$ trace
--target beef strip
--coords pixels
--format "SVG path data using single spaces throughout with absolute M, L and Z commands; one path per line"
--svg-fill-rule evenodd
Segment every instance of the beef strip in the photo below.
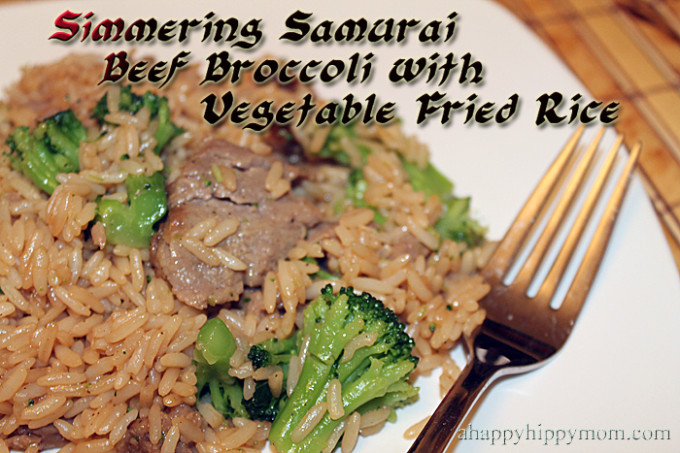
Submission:
M 44 450 L 61 447 L 67 443 L 67 442 L 53 425 L 49 425 L 34 429 L 30 429 L 25 426 L 21 426 L 14 431 L 4 442 L 10 450 L 14 450 L 25 451 L 30 445 L 36 445 L 40 451 Z
M 264 186 L 269 169 L 278 158 L 271 156 L 260 156 L 222 140 L 211 140 L 193 153 L 182 168 L 179 176 L 168 186 L 169 208 L 168 217 L 152 240 L 151 259 L 157 274 L 169 283 L 175 296 L 184 303 L 202 309 L 211 304 L 218 304 L 238 300 L 245 287 L 261 285 L 265 274 L 274 267 L 299 240 L 305 238 L 308 230 L 321 222 L 321 214 L 308 200 L 291 192 L 274 201 Z M 230 218 L 237 218 L 241 224 L 235 233 L 216 246 L 227 250 L 247 264 L 246 271 L 234 271 L 225 266 L 210 266 L 202 262 L 181 245 L 181 236 L 200 221 L 214 215 L 221 221 Z M 214 166 L 232 168 L 236 175 L 236 191 L 228 191 L 215 177 Z M 296 168 L 284 163 L 284 178 L 292 181 L 298 176 Z
M 270 194 L 265 188 L 265 181 L 272 164 L 278 160 L 284 164 L 283 177 L 289 180 L 293 180 L 299 176 L 296 166 L 289 165 L 276 157 L 258 155 L 249 150 L 221 140 L 211 140 L 201 144 L 201 148 L 190 154 L 179 175 L 168 187 L 169 203 L 171 207 L 196 199 L 206 200 L 213 198 L 230 201 L 237 204 L 252 204 L 262 202 L 270 198 Z M 235 191 L 229 191 L 215 176 L 215 167 L 219 172 L 219 167 L 228 167 L 235 171 L 237 187 Z
M 403 257 L 405 256 L 407 261 L 413 261 L 417 257 L 421 255 L 426 255 L 429 251 L 417 238 L 408 232 L 404 231 L 394 237 L 390 243 L 390 248 L 387 254 L 387 259 L 391 260 Z
M 117 446 L 117 453 L 151 453 L 160 452 L 162 444 L 162 439 L 156 444 L 152 443 L 149 436 L 150 424 L 148 416 L 137 419 L 131 423 L 127 431 L 123 440 Z M 200 426 L 201 422 L 200 417 L 197 412 L 188 406 L 182 404 L 174 408 L 161 412 L 161 431 L 166 434 L 172 428 L 172 420 L 176 418 L 183 418 L 187 419 L 196 426 Z M 181 435 L 175 453 L 190 453 L 195 451 L 195 443 Z

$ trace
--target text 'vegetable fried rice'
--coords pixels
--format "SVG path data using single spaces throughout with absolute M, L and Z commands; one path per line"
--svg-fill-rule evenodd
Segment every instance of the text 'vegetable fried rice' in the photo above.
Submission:
M 263 155 L 272 151 L 260 137 L 227 123 L 213 128 L 203 122 L 199 104 L 207 88 L 199 88 L 199 73 L 184 70 L 162 94 L 168 97 L 174 122 L 185 129 L 161 159 L 153 153 L 155 125 L 144 108 L 136 116 L 117 111 L 116 89 L 110 89 L 108 121 L 120 126 L 80 146 L 80 172 L 60 176 L 60 186 L 48 197 L 21 174 L 12 170 L 6 157 L 0 161 L 0 450 L 46 448 L 57 438 L 65 452 L 99 452 L 121 447 L 134 420 L 147 419 L 148 441 L 167 453 L 194 441 L 199 452 L 260 450 L 265 445 L 270 423 L 239 419 L 227 420 L 209 404 L 196 401 L 196 379 L 192 356 L 198 331 L 207 319 L 207 314 L 176 301 L 167 282 L 156 276 L 149 260 L 149 250 L 108 245 L 101 224 L 93 224 L 97 197 L 125 200 L 124 181 L 127 175 L 151 174 L 166 167 L 171 180 L 188 147 L 209 135 L 223 138 Z M 223 306 L 217 313 L 237 338 L 238 348 L 230 360 L 231 374 L 245 380 L 244 397 L 252 396 L 257 380 L 267 380 L 272 392 L 291 392 L 305 356 L 294 357 L 286 383 L 279 367 L 254 371 L 246 353 L 251 344 L 273 337 L 285 338 L 301 323 L 300 308 L 317 295 L 326 282 L 309 277 L 320 269 L 303 258 L 325 258 L 329 269 L 341 277 L 331 283 L 373 293 L 405 321 L 420 360 L 416 374 L 426 374 L 441 368 L 441 390 L 449 389 L 459 370 L 448 354 L 462 335 L 470 333 L 485 317 L 476 303 L 489 289 L 473 271 L 486 260 L 492 244 L 468 250 L 465 245 L 447 240 L 441 242 L 431 229 L 442 208 L 440 201 L 412 190 L 397 155 L 424 166 L 429 156 L 425 147 L 396 127 L 359 127 L 361 143 L 372 151 L 363 170 L 368 184 L 364 199 L 387 217 L 387 223 L 381 229 L 374 224 L 372 209 L 346 209 L 335 227 L 319 242 L 300 241 L 266 276 L 264 286 L 249 293 L 250 303 Z M 0 138 L 3 143 L 14 126 L 25 125 L 70 107 L 90 127 L 89 111 L 105 89 L 96 85 L 100 60 L 79 55 L 57 64 L 27 69 L 0 106 Z M 182 241 L 192 254 L 208 264 L 224 264 L 237 271 L 245 269 L 242 259 L 215 246 L 238 229 L 238 221 L 221 222 L 208 218 L 186 233 Z M 370 434 L 381 428 L 390 413 L 377 411 L 366 415 L 352 414 L 333 436 L 345 453 L 353 448 L 358 433 Z M 342 190 L 343 172 L 331 170 L 303 188 L 330 216 L 333 190 Z M 246 83 L 231 88 L 248 100 L 300 98 L 305 87 L 258 86 Z M 325 139 L 325 129 L 310 127 L 293 131 L 307 153 L 318 152 Z M 275 199 L 292 189 L 279 166 L 273 166 L 267 176 L 267 189 Z M 327 401 L 308 417 L 310 427 L 327 410 L 335 417 L 342 415 L 335 386 Z M 400 237 L 407 230 L 416 240 L 416 247 L 399 251 Z M 236 184 L 230 169 L 220 170 L 225 185 Z M 353 348 L 368 344 L 376 338 L 359 338 Z M 191 416 L 171 417 L 172 411 L 191 411 Z M 309 426 L 302 426 L 297 434 L 302 437 Z M 359 152 L 346 145 L 350 157 Z

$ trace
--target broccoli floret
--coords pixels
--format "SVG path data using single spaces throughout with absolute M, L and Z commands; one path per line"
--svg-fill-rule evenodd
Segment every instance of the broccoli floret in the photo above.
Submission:
M 464 242 L 470 246 L 476 246 L 483 240 L 486 230 L 470 214 L 470 197 L 460 198 L 453 196 L 453 183 L 429 163 L 426 167 L 422 168 L 415 164 L 402 159 L 403 166 L 415 191 L 423 191 L 427 196 L 436 195 L 443 203 L 444 209 L 442 214 L 435 224 L 435 230 L 444 238 L 448 238 L 458 242 Z
M 128 195 L 127 204 L 112 200 L 101 199 L 97 208 L 97 219 L 105 226 L 107 242 L 134 247 L 148 247 L 156 225 L 167 213 L 167 196 L 164 177 L 162 171 L 150 175 L 128 176 L 125 182 Z M 167 99 L 148 92 L 141 96 L 133 93 L 130 86 L 122 86 L 120 92 L 119 109 L 135 114 L 143 107 L 149 108 L 151 120 L 158 119 L 158 125 L 154 135 L 156 142 L 155 150 L 158 154 L 172 138 L 181 133 L 181 129 L 174 125 L 170 120 L 170 112 Z M 108 94 L 105 94 L 97 103 L 91 116 L 102 125 L 106 122 L 105 118 L 109 111 L 107 102 Z
M 157 144 L 154 149 L 155 153 L 160 153 L 163 148 L 174 138 L 182 133 L 182 129 L 170 121 L 170 111 L 167 98 L 159 96 L 149 91 L 141 96 L 133 93 L 130 86 L 122 86 L 120 90 L 119 110 L 135 114 L 143 107 L 149 108 L 151 120 L 158 120 L 158 126 L 154 135 Z M 107 93 L 98 102 L 95 107 L 91 117 L 97 120 L 100 125 L 106 123 L 105 118 L 109 111 L 107 101 Z
M 382 407 L 396 408 L 414 401 L 419 391 L 407 381 L 417 362 L 417 358 L 410 354 L 415 343 L 404 331 L 405 326 L 399 322 L 397 316 L 372 295 L 365 293 L 358 295 L 350 288 L 341 288 L 338 294 L 333 294 L 331 285 L 327 285 L 320 296 L 305 309 L 303 325 L 300 335 L 304 338 L 309 335 L 309 347 L 297 385 L 272 423 L 269 439 L 278 451 L 304 453 L 318 452 L 324 449 L 333 430 L 347 417 L 355 411 L 362 413 Z M 327 412 L 311 433 L 298 443 L 292 442 L 291 435 L 312 406 L 326 400 L 328 386 L 331 380 L 338 378 L 342 388 L 342 401 L 345 415 L 333 421 Z M 377 337 L 373 345 L 358 348 L 350 358 L 343 358 L 345 348 L 352 339 L 361 334 L 373 335 Z
M 48 194 L 52 194 L 59 183 L 55 177 L 61 173 L 79 172 L 79 146 L 87 137 L 87 131 L 72 110 L 65 110 L 43 120 L 32 131 L 27 127 L 17 127 L 6 141 L 10 149 L 8 156 L 12 167 L 21 172 Z M 148 247 L 155 225 L 167 212 L 167 198 L 164 175 L 160 172 L 150 175 L 128 176 L 125 181 L 128 194 L 128 204 L 106 199 L 98 199 L 97 204 L 97 219 L 105 226 L 107 242 L 134 247 Z M 129 87 L 120 103 L 128 103 L 131 98 L 140 105 L 134 104 L 131 108 L 137 112 L 142 106 L 148 106 L 161 122 L 169 123 L 169 112 L 166 101 L 150 93 L 142 97 L 131 94 Z M 93 117 L 102 119 L 106 112 L 106 95 L 98 103 Z
M 267 380 L 257 381 L 253 396 L 247 400 L 243 397 L 243 380 L 229 375 L 229 360 L 236 348 L 236 341 L 226 325 L 218 318 L 213 318 L 204 325 L 199 332 L 194 353 L 194 361 L 196 365 L 197 387 L 197 400 L 209 393 L 213 406 L 226 417 L 243 417 L 256 420 L 273 421 L 279 410 L 280 406 L 286 397 L 285 392 L 277 396 L 273 396 Z M 272 365 L 280 365 L 284 373 L 284 383 L 286 378 L 291 355 L 299 353 L 298 334 L 294 334 L 288 338 L 280 340 L 270 339 L 251 347 L 248 357 L 252 362 L 255 369 Z
M 254 369 L 258 369 L 264 367 L 272 365 L 278 365 L 283 366 L 288 364 L 292 355 L 296 355 L 299 348 L 298 339 L 298 332 L 285 339 L 271 338 L 253 346 L 249 349 L 248 357 L 252 362 Z
M 272 393 L 267 380 L 256 381 L 256 388 L 253 396 L 248 400 L 243 399 L 243 404 L 250 418 L 256 420 L 273 421 L 280 410 L 281 403 L 287 398 L 283 392 L 279 397 L 275 397 Z
M 165 187 L 165 179 L 162 172 L 157 172 L 150 176 L 143 175 L 133 176 L 128 176 L 125 181 L 128 195 L 128 203 L 125 204 L 117 200 L 102 199 L 98 202 L 97 211 L 97 220 L 105 226 L 107 242 L 141 248 L 149 246 L 150 239 L 154 232 L 154 225 L 163 218 L 167 211 L 167 195 Z
M 243 404 L 243 398 L 242 385 L 238 385 L 237 379 L 229 375 L 229 360 L 237 348 L 236 340 L 224 322 L 218 318 L 212 318 L 206 322 L 199 332 L 194 351 L 194 363 L 196 368 L 197 386 L 197 401 L 205 394 L 209 394 L 212 405 L 221 413 L 228 417 L 249 417 L 248 413 Z
M 43 120 L 32 131 L 24 126 L 15 128 L 6 141 L 10 149 L 9 157 L 12 168 L 23 173 L 27 177 L 33 181 L 35 185 L 48 194 L 52 194 L 59 183 L 56 178 L 57 174 L 75 172 L 79 171 L 79 157 L 78 150 L 80 145 L 87 137 L 87 130 L 78 119 L 72 110 L 65 110 Z
M 254 369 L 277 365 L 281 367 L 284 375 L 283 382 L 287 380 L 290 357 L 298 354 L 300 345 L 298 330 L 294 334 L 284 339 L 271 338 L 251 347 L 248 354 Z M 257 381 L 253 397 L 248 400 L 244 400 L 244 405 L 251 419 L 273 421 L 287 397 L 284 391 L 278 396 L 273 395 L 267 381 Z
M 251 347 L 248 355 L 248 359 L 251 360 L 254 369 L 262 368 L 268 366 L 271 361 L 271 354 L 267 350 L 257 345 Z

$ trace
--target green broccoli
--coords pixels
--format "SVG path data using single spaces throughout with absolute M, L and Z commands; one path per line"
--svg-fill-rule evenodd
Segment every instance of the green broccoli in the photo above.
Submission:
M 374 222 L 379 225 L 384 224 L 386 220 L 385 216 L 375 207 L 370 205 L 365 201 L 364 196 L 367 187 L 367 183 L 364 177 L 363 167 L 370 152 L 369 148 L 363 144 L 358 143 L 355 127 L 355 122 L 348 125 L 336 125 L 332 127 L 321 149 L 318 154 L 319 157 L 332 160 L 342 165 L 348 166 L 352 168 L 349 174 L 344 199 L 339 200 L 338 204 L 334 208 L 337 214 L 345 209 L 346 204 L 350 204 L 358 208 L 368 208 L 373 210 L 375 214 L 374 218 Z M 342 147 L 342 142 L 343 138 L 349 139 L 360 153 L 361 157 L 361 164 L 358 166 L 352 164 L 350 157 Z
M 403 167 L 409 178 L 410 183 L 415 191 L 422 191 L 428 196 L 434 194 L 442 201 L 444 208 L 442 215 L 435 224 L 435 229 L 442 238 L 449 238 L 459 242 L 464 242 L 471 246 L 476 246 L 483 240 L 486 230 L 476 220 L 471 217 L 469 209 L 470 203 L 470 198 L 459 198 L 452 195 L 453 183 L 441 173 L 429 162 L 425 168 L 401 158 Z M 386 219 L 379 210 L 365 201 L 364 197 L 367 187 L 367 183 L 364 177 L 363 167 L 370 152 L 369 148 L 359 143 L 354 124 L 333 126 L 326 139 L 318 155 L 323 158 L 334 160 L 339 164 L 352 167 L 349 176 L 344 198 L 335 207 L 336 212 L 342 212 L 347 203 L 359 208 L 369 208 L 375 212 L 374 222 L 379 225 L 385 224 Z M 360 166 L 353 165 L 349 156 L 342 146 L 342 138 L 350 139 L 360 152 L 362 158 Z
M 98 203 L 96 220 L 102 223 L 105 227 L 107 241 L 113 244 L 118 244 L 140 248 L 148 247 L 156 223 L 163 218 L 167 211 L 167 196 L 165 186 L 165 180 L 162 172 L 157 172 L 150 176 L 143 175 L 133 176 L 128 176 L 125 181 L 128 195 L 128 203 L 125 204 L 117 200 L 105 199 L 100 199 Z
M 404 325 L 399 322 L 396 315 L 370 294 L 356 295 L 352 288 L 341 288 L 338 294 L 333 294 L 331 285 L 327 285 L 319 296 L 305 309 L 303 325 L 300 334 L 303 339 L 309 334 L 309 348 L 295 389 L 284 403 L 272 424 L 269 439 L 278 451 L 302 453 L 318 452 L 324 449 L 333 430 L 347 417 L 355 411 L 362 413 L 382 407 L 398 408 L 415 400 L 419 391 L 406 380 L 417 364 L 417 358 L 410 354 L 415 343 L 404 331 Z M 291 439 L 291 435 L 311 407 L 326 400 L 328 386 L 331 380 L 338 378 L 342 387 L 342 399 L 345 415 L 334 421 L 327 412 L 316 427 L 301 441 L 295 444 Z M 363 333 L 376 334 L 377 338 L 372 345 L 359 348 L 351 358 L 343 361 L 344 348 L 353 338 Z
M 248 414 L 243 404 L 243 396 L 242 385 L 237 385 L 237 379 L 228 374 L 230 359 L 237 347 L 236 340 L 224 322 L 218 318 L 212 318 L 206 322 L 199 332 L 194 351 L 194 362 L 196 367 L 197 387 L 197 399 L 207 392 L 209 393 L 212 405 L 222 414 L 229 417 L 243 417 L 248 418 Z
M 281 367 L 284 375 L 283 382 L 287 380 L 290 358 L 294 355 L 298 355 L 300 344 L 299 331 L 284 339 L 271 338 L 251 347 L 248 354 L 254 369 L 277 365 Z M 288 396 L 283 392 L 278 396 L 273 395 L 267 381 L 257 381 L 254 396 L 243 403 L 251 418 L 259 420 L 273 421 L 279 411 L 280 407 Z
M 47 193 L 52 194 L 59 183 L 55 177 L 61 173 L 79 172 L 79 146 L 87 137 L 87 130 L 71 110 L 65 110 L 43 120 L 32 131 L 27 127 L 16 127 L 6 142 L 10 149 L 8 156 L 12 166 L 33 181 L 35 185 Z M 105 226 L 107 242 L 134 247 L 148 247 L 155 225 L 167 212 L 167 198 L 164 176 L 160 171 L 150 176 L 128 176 L 125 181 L 128 194 L 128 204 L 106 199 L 99 199 L 97 203 L 97 220 Z M 167 101 L 149 93 L 141 97 L 132 94 L 128 89 L 122 97 L 121 103 L 134 99 L 140 104 L 131 108 L 137 112 L 143 104 L 152 109 L 152 114 L 157 115 L 161 124 L 156 133 L 158 139 L 160 129 L 175 131 L 176 127 L 169 122 L 169 113 Z M 106 94 L 96 105 L 94 117 L 103 118 L 106 102 Z M 172 137 L 165 132 L 160 132 L 165 139 L 158 141 L 164 144 Z
M 10 149 L 8 155 L 12 168 L 23 173 L 27 177 L 38 187 L 47 193 L 52 194 L 59 183 L 56 178 L 57 174 L 75 172 L 79 171 L 79 157 L 78 150 L 80 145 L 87 137 L 87 130 L 78 119 L 72 110 L 65 110 L 43 120 L 32 131 L 24 126 L 15 128 L 6 141 Z
M 196 368 L 198 396 L 199 398 L 208 392 L 214 407 L 226 417 L 242 417 L 258 420 L 273 421 L 278 412 L 281 404 L 286 397 L 285 392 L 278 396 L 273 395 L 266 380 L 257 381 L 254 395 L 246 401 L 243 395 L 243 380 L 228 375 L 229 360 L 236 348 L 235 339 L 225 324 L 218 318 L 212 318 L 199 331 L 194 357 Z M 253 364 L 254 369 L 272 365 L 280 365 L 286 377 L 291 355 L 297 354 L 299 349 L 298 335 L 294 334 L 288 338 L 282 340 L 270 339 L 251 347 L 248 357 Z
M 288 372 L 288 364 L 291 356 L 297 354 L 299 347 L 297 334 L 283 340 L 279 340 L 275 338 L 267 340 L 251 347 L 248 356 L 255 370 L 268 366 L 279 365 L 284 372 L 284 383 Z M 277 396 L 272 393 L 269 385 L 268 380 L 256 381 L 255 392 L 251 398 L 247 400 L 243 399 L 243 404 L 251 419 L 259 420 L 273 421 L 279 411 L 281 405 L 287 396 L 284 392 Z M 242 385 L 241 380 L 237 385 Z
M 268 366 L 272 362 L 272 357 L 271 353 L 267 350 L 258 345 L 251 346 L 251 348 L 248 355 L 248 359 L 251 360 L 252 365 L 255 370 Z
M 415 191 L 423 191 L 427 196 L 436 195 L 442 202 L 445 210 L 435 224 L 435 230 L 444 238 L 449 238 L 458 242 L 464 242 L 470 246 L 477 246 L 483 239 L 486 231 L 470 214 L 470 197 L 460 198 L 453 196 L 453 184 L 430 163 L 425 168 L 421 168 L 415 164 L 402 159 L 403 166 Z
M 402 165 L 409 178 L 410 183 L 415 191 L 424 191 L 427 196 L 434 194 L 442 200 L 451 196 L 453 189 L 453 183 L 447 177 L 442 174 L 429 162 L 425 168 L 421 168 L 416 164 L 405 159 L 402 159 Z
M 445 201 L 444 208 L 444 212 L 435 224 L 435 228 L 442 237 L 447 237 L 458 242 L 464 242 L 469 246 L 476 246 L 482 242 L 486 232 L 486 228 L 480 225 L 477 220 L 473 219 L 469 214 L 470 197 L 461 198 L 451 197 Z
M 272 365 L 287 366 L 292 355 L 296 355 L 299 348 L 299 336 L 296 330 L 296 333 L 285 339 L 271 338 L 253 346 L 249 349 L 248 357 L 252 362 L 254 369 L 257 369 Z
M 386 217 L 375 207 L 368 204 L 364 198 L 367 187 L 367 182 L 364 177 L 363 169 L 359 168 L 355 168 L 349 173 L 347 186 L 345 192 L 346 199 L 350 201 L 352 205 L 358 208 L 367 208 L 374 211 L 374 217 L 373 221 L 378 225 L 383 225 L 386 221 Z
M 253 397 L 246 401 L 243 396 L 243 381 L 229 375 L 229 360 L 236 348 L 235 339 L 225 324 L 217 318 L 209 320 L 199 333 L 194 354 L 199 400 L 209 394 L 213 406 L 227 417 L 246 417 L 252 419 L 273 421 L 269 439 L 280 452 L 313 452 L 322 450 L 333 430 L 345 417 L 332 421 L 327 413 L 314 431 L 301 442 L 294 444 L 290 439 L 290 435 L 312 405 L 325 400 L 328 383 L 336 378 L 341 382 L 346 417 L 356 410 L 362 413 L 384 407 L 397 408 L 416 400 L 419 391 L 407 381 L 418 360 L 410 354 L 415 342 L 404 332 L 404 327 L 393 312 L 368 293 L 355 295 L 352 288 L 342 288 L 336 296 L 329 285 L 322 290 L 322 294 L 305 309 L 303 327 L 288 338 L 280 340 L 271 339 L 252 346 L 248 355 L 255 369 L 272 365 L 281 365 L 286 383 L 290 356 L 299 354 L 302 338 L 309 336 L 309 349 L 297 384 L 290 398 L 285 392 L 278 396 L 273 395 L 266 380 L 257 381 Z M 377 339 L 372 345 L 359 348 L 349 360 L 342 361 L 344 348 L 352 338 L 362 333 L 377 334 Z
M 149 108 L 151 120 L 158 119 L 158 126 L 154 135 L 157 144 L 154 150 L 157 154 L 174 138 L 182 133 L 182 129 L 170 121 L 170 111 L 167 98 L 158 96 L 152 92 L 148 91 L 142 96 L 133 93 L 130 86 L 122 86 L 120 92 L 119 109 L 134 114 L 144 107 Z M 99 122 L 100 126 L 105 123 L 105 117 L 109 112 L 107 101 L 107 93 L 98 102 L 95 107 L 91 117 Z
M 248 400 L 244 399 L 242 403 L 250 418 L 256 420 L 273 421 L 280 410 L 281 403 L 287 398 L 284 391 L 277 397 L 272 394 L 269 384 L 266 379 L 261 381 L 256 381 L 256 387 L 253 396 Z

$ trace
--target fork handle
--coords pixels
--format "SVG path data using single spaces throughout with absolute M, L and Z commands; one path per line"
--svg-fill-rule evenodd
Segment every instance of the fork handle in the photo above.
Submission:
M 479 397 L 491 382 L 499 367 L 488 363 L 484 363 L 476 358 L 476 354 L 472 354 L 472 356 L 452 387 L 444 398 L 435 412 L 431 417 L 407 453 L 440 453 L 444 451 Z

